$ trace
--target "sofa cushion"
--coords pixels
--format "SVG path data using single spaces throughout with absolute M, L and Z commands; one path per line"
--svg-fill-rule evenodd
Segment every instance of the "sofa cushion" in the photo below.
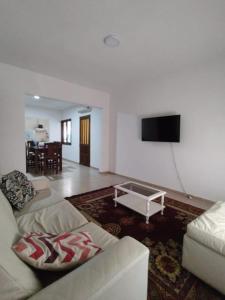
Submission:
M 0 299 L 5 300 L 24 299 L 37 291 L 42 287 L 39 281 L 36 277 L 34 273 L 26 264 L 21 261 L 11 249 L 12 246 L 19 237 L 19 233 L 16 221 L 15 220 L 12 209 L 8 201 L 0 189 L 0 239 L 1 243 L 0 250 L 0 282 L 1 292 Z
M 211 207 L 211 208 L 196 219 L 191 222 L 187 227 L 187 232 L 188 236 L 204 245 L 209 248 L 220 254 L 225 255 L 225 202 L 218 202 Z
M 2 191 L 13 207 L 20 210 L 21 209 L 25 206 L 25 204 L 33 198 L 35 194 L 35 191 L 31 182 L 27 178 L 24 174 L 19 171 L 15 170 L 1 177 L 1 186 Z
M 67 201 L 65 200 L 55 204 L 39 210 L 25 214 L 17 218 L 17 222 L 19 229 L 20 233 L 33 232 L 48 232 L 57 234 L 75 229 L 80 227 L 88 222 L 86 218 L 75 208 Z
M 83 263 L 101 251 L 101 248 L 94 244 L 90 235 L 88 232 L 79 232 L 77 233 L 65 232 L 58 235 L 49 233 L 26 233 L 12 248 L 19 257 L 27 263 L 32 266 L 39 269 L 53 271 L 67 270 L 72 268 Z
M 31 180 L 36 192 L 36 194 L 31 201 L 28 202 L 22 210 L 14 210 L 14 215 L 17 217 L 46 207 L 57 203 L 60 202 L 64 201 L 64 200 L 55 190 L 50 188 L 50 184 L 49 180 L 44 178 L 45 177 L 38 177 L 36 180 L 36 178 Z M 38 184 L 36 182 L 37 180 Z
M 86 224 L 80 228 L 72 231 L 75 233 L 81 231 L 89 232 L 92 238 L 94 243 L 96 244 L 104 250 L 106 249 L 117 242 L 118 242 L 118 238 L 117 238 L 99 226 L 91 222 L 87 223 L 89 224 Z
M 35 190 L 35 191 L 39 191 L 46 190 L 50 188 L 50 184 L 48 179 L 44 177 L 39 177 L 39 178 L 31 180 L 33 186 Z
M 60 202 L 64 201 L 65 200 L 61 198 L 63 197 L 58 197 L 57 193 L 50 189 L 46 189 L 37 191 L 35 196 L 32 200 L 28 202 L 22 210 L 14 210 L 14 215 L 17 217 L 38 210 L 57 203 Z

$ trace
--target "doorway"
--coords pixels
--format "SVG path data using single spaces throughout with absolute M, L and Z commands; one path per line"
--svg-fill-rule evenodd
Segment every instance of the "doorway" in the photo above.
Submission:
M 91 122 L 90 115 L 88 115 L 86 116 L 80 117 L 80 164 L 91 167 L 90 166 L 90 136 Z

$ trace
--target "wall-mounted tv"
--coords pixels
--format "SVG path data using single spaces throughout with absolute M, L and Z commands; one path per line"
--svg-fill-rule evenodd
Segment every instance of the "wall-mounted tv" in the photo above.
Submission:
M 169 116 L 155 117 L 147 118 L 143 118 L 142 121 L 142 141 L 146 141 L 173 142 L 179 142 L 180 140 L 180 115 L 171 115 Z

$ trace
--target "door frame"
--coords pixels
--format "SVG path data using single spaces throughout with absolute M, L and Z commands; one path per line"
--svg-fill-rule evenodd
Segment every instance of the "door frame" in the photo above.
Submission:
M 81 164 L 81 121 L 85 119 L 89 119 L 89 126 L 88 130 L 89 136 L 89 144 L 88 142 L 89 148 L 89 164 L 85 166 L 89 166 L 90 168 L 91 158 L 91 115 L 89 114 L 90 115 L 80 116 L 79 121 L 80 130 L 79 145 L 79 164 Z

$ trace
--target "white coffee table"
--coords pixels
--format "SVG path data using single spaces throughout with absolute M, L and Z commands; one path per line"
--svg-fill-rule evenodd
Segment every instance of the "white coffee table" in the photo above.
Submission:
M 117 202 L 145 216 L 147 225 L 149 222 L 149 217 L 161 211 L 162 215 L 165 207 L 164 204 L 164 197 L 166 193 L 165 191 L 162 191 L 152 187 L 134 182 L 129 181 L 118 185 L 114 186 L 115 190 L 114 195 L 115 207 L 117 206 Z M 151 200 L 161 197 L 161 204 L 156 203 Z M 122 191 L 128 194 L 118 196 L 118 190 Z

